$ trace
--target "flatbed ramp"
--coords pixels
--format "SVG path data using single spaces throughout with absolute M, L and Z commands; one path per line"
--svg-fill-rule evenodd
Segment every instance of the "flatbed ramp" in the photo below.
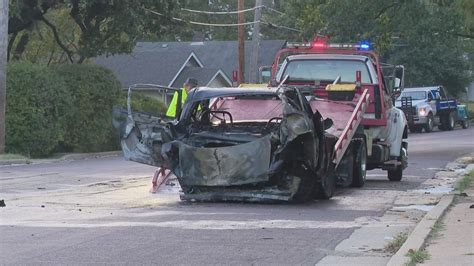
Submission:
M 356 93 L 352 101 L 336 101 L 332 100 L 315 98 L 310 102 L 313 112 L 319 111 L 323 118 L 331 118 L 333 121 L 333 126 L 326 131 L 329 133 L 339 138 L 334 147 L 335 152 L 334 154 L 333 163 L 337 166 L 341 160 L 351 141 L 357 129 L 363 118 L 363 115 L 367 109 L 369 98 L 368 90 L 366 88 L 361 95 L 357 94 Z

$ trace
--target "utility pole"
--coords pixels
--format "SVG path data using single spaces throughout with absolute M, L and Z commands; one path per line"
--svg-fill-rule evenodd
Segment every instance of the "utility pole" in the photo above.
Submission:
M 238 28 L 238 65 L 239 69 L 238 74 L 238 79 L 237 81 L 239 85 L 245 82 L 244 72 L 245 70 L 245 50 L 244 46 L 245 42 L 245 26 L 243 25 L 239 25 Z M 238 12 L 238 24 L 242 24 L 245 23 L 245 16 L 244 12 L 240 12 L 239 14 Z M 242 11 L 244 8 L 244 0 L 238 0 L 238 11 Z
M 6 100 L 6 84 L 7 54 L 8 32 L 8 7 L 9 1 L 7 0 L 0 0 L 0 154 L 5 153 L 5 122 Z
M 258 81 L 257 73 L 258 71 L 258 59 L 260 40 L 260 22 L 262 14 L 262 0 L 256 0 L 255 9 L 254 21 L 256 21 L 256 22 L 253 29 L 252 36 L 252 54 L 250 60 L 250 65 L 249 82 L 252 83 L 257 83 Z

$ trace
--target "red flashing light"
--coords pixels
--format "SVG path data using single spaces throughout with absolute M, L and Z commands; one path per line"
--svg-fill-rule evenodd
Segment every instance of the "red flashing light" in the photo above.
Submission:
M 313 47 L 316 48 L 322 48 L 326 47 L 326 43 L 322 41 L 317 41 L 313 43 Z

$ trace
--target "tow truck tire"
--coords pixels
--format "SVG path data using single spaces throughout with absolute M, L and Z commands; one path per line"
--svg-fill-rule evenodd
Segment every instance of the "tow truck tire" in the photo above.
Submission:
M 367 157 L 367 150 L 365 141 L 363 139 L 359 141 L 355 141 L 354 150 L 353 174 L 352 182 L 351 186 L 356 187 L 360 187 L 364 186 L 366 179 Z
M 465 129 L 469 128 L 470 124 L 469 119 L 467 119 L 461 122 L 461 124 L 462 128 Z
M 450 112 L 447 116 L 446 123 L 446 125 L 443 125 L 446 130 L 453 130 L 455 126 L 455 121 L 454 112 Z
M 427 118 L 427 122 L 424 126 L 425 132 L 428 133 L 433 131 L 434 125 L 433 126 L 434 122 L 432 113 L 429 113 Z
M 419 125 L 415 125 L 409 130 L 413 133 L 422 133 L 423 127 L 424 126 Z
M 388 179 L 393 182 L 396 182 L 401 181 L 401 180 L 403 176 L 403 168 L 401 166 L 397 166 L 395 170 L 388 170 Z
M 402 165 L 407 163 L 407 151 L 405 150 L 404 152 L 403 147 L 404 146 L 406 147 L 407 143 L 403 144 L 402 142 L 402 148 L 401 148 L 399 160 L 402 164 L 396 166 L 396 168 L 392 170 L 388 170 L 388 179 L 393 182 L 396 182 L 401 181 L 401 180 L 403 176 L 403 172 L 404 166 Z

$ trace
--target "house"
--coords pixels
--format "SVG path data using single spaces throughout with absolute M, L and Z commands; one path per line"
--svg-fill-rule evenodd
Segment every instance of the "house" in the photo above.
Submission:
M 238 69 L 237 41 L 206 41 L 204 42 L 138 42 L 131 54 L 123 54 L 96 58 L 95 62 L 112 70 L 119 80 L 124 88 L 137 83 L 150 83 L 173 87 L 180 87 L 188 77 L 195 77 L 201 86 L 216 87 L 232 87 L 232 73 Z M 285 45 L 286 41 L 282 40 L 264 40 L 260 42 L 258 61 L 258 66 L 271 65 L 277 51 Z M 245 41 L 245 65 L 249 66 L 251 51 L 251 41 Z M 250 74 L 246 68 L 246 78 Z

